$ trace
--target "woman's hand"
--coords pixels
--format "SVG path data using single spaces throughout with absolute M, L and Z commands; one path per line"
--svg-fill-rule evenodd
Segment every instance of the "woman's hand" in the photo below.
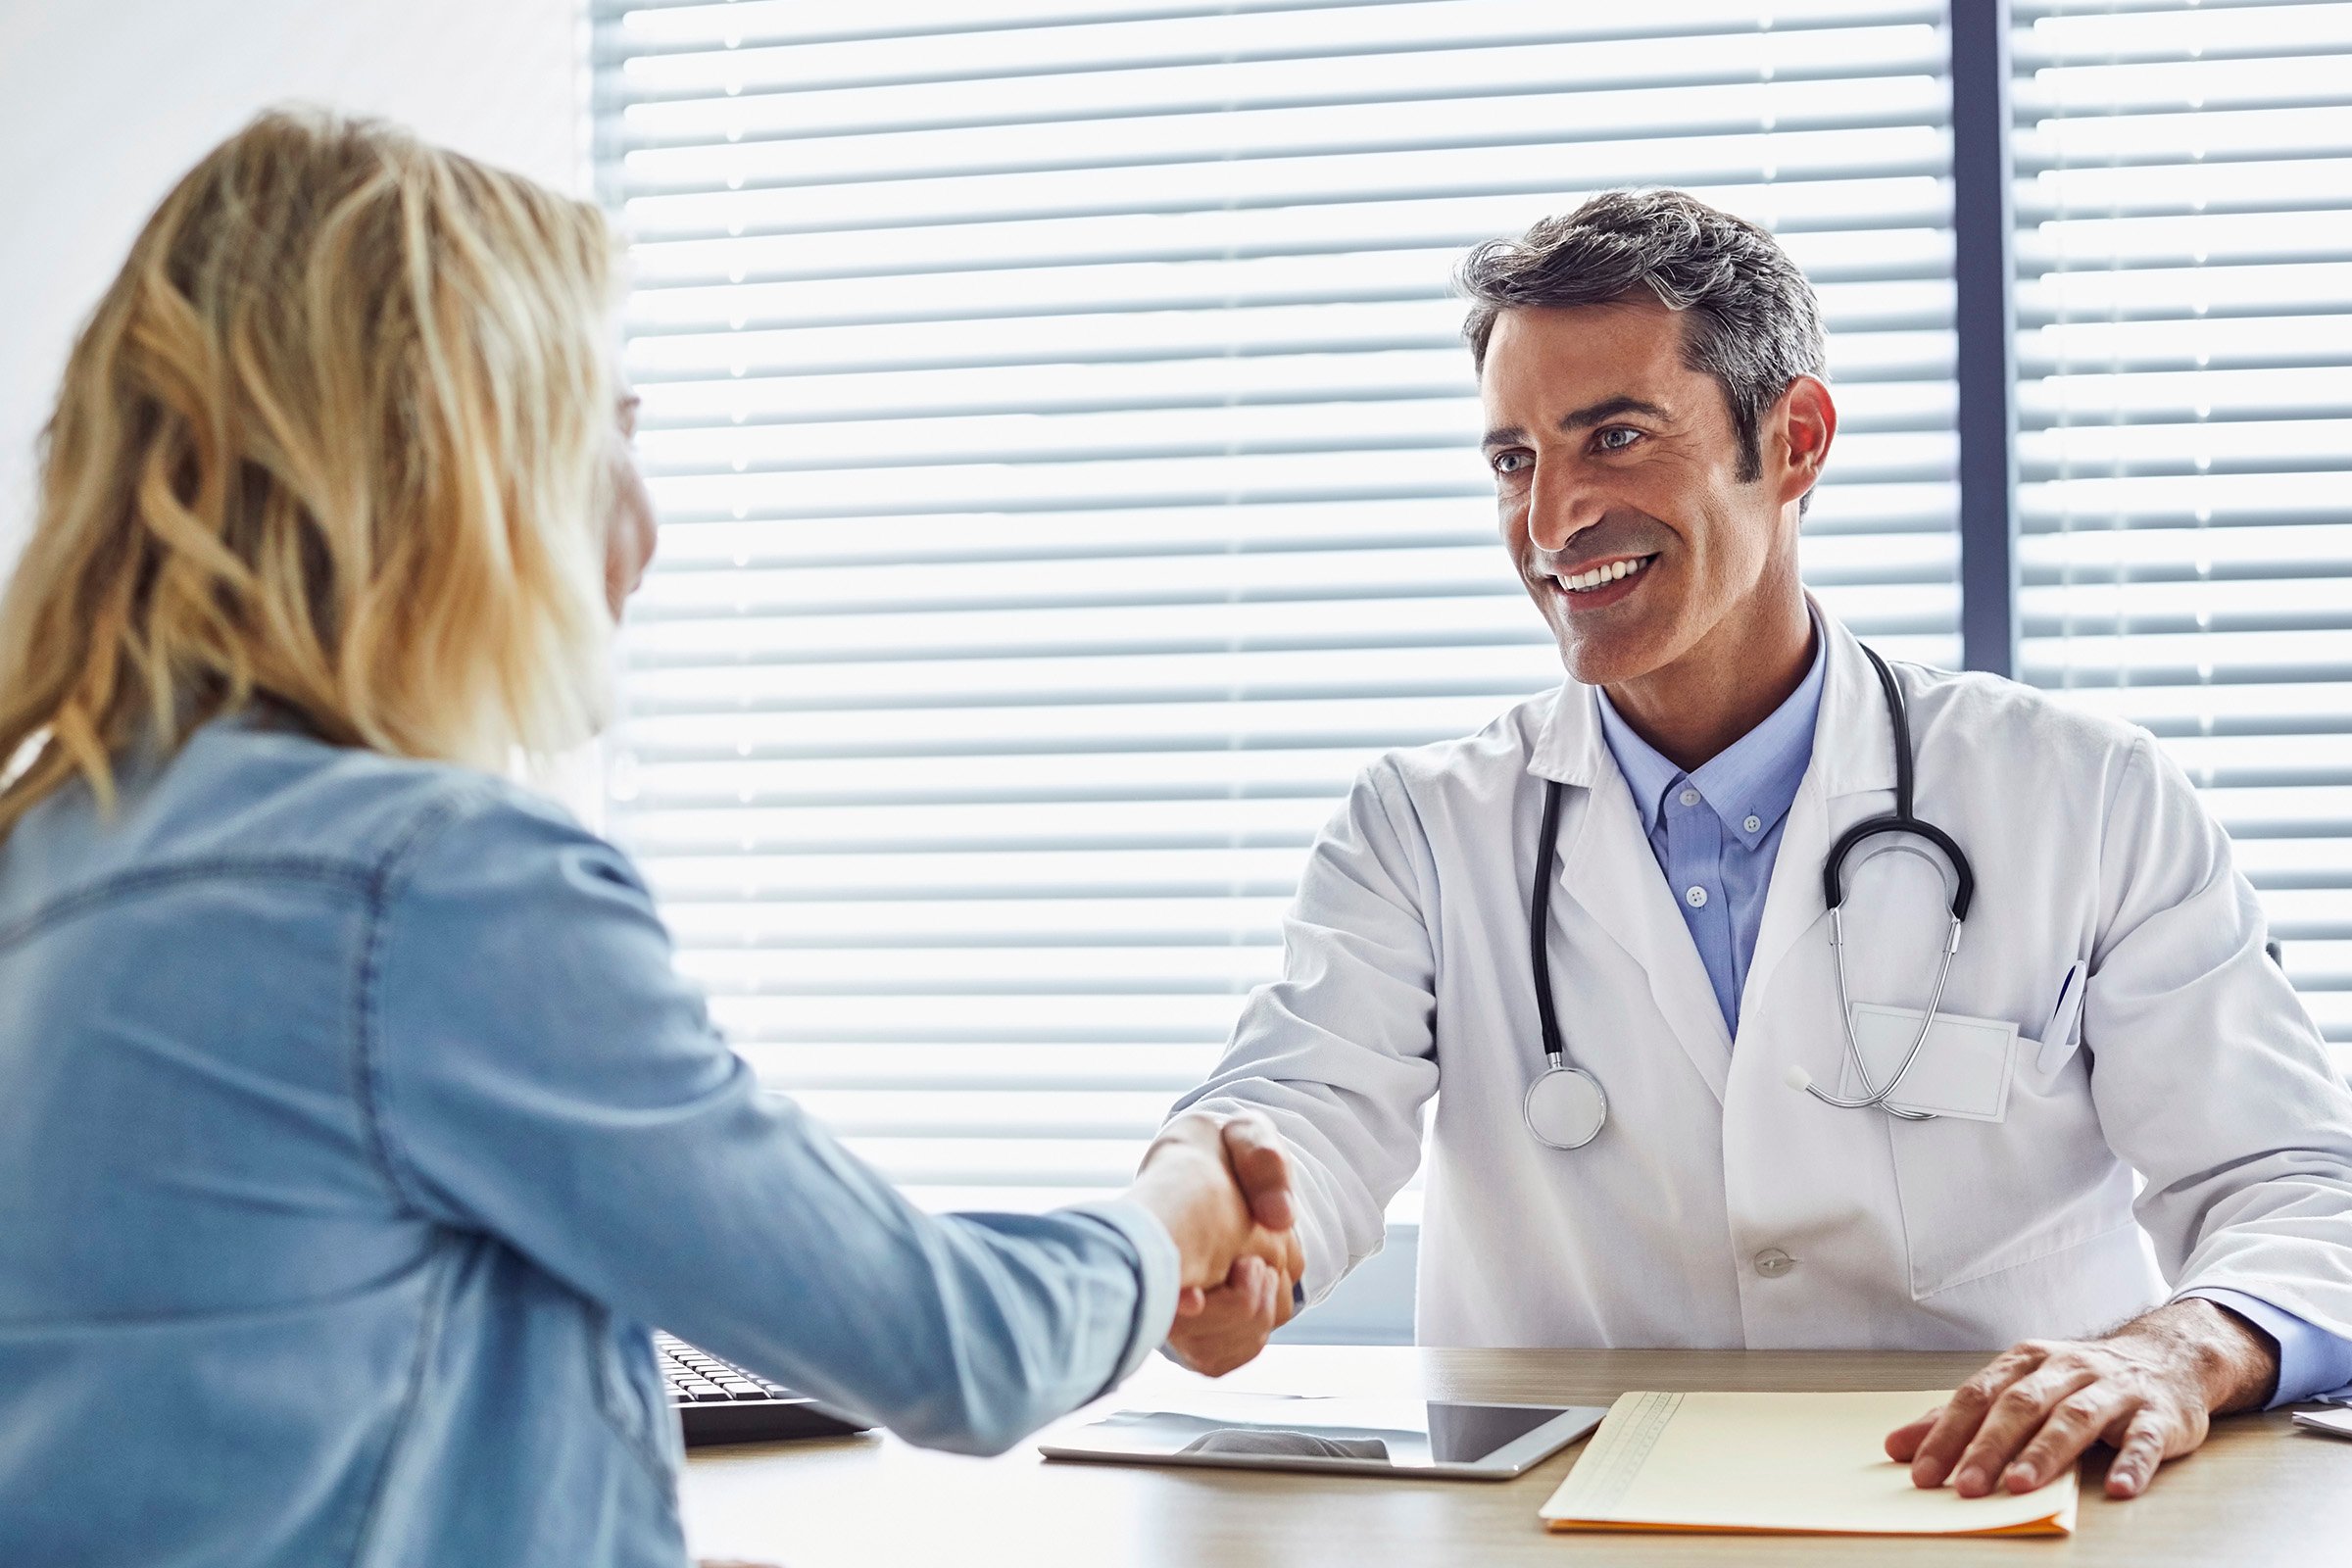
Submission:
M 1182 1365 L 1215 1378 L 1248 1363 L 1264 1348 L 1273 1332 L 1292 1317 L 1297 1309 L 1296 1298 L 1275 1269 L 1252 1256 L 1244 1256 L 1223 1285 L 1206 1292 L 1193 1311 L 1181 1305 L 1166 1348 Z

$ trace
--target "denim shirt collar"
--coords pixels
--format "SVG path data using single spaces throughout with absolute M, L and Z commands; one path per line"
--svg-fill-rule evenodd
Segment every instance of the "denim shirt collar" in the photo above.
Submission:
M 1810 760 L 1825 679 L 1827 637 L 1817 622 L 1814 657 L 1801 683 L 1773 712 L 1739 740 L 1687 776 L 1722 821 L 1726 834 L 1752 848 L 1781 821 L 1790 808 Z M 1640 737 L 1618 712 L 1604 691 L 1597 693 L 1599 717 L 1605 741 L 1634 797 L 1646 834 L 1658 830 L 1667 792 L 1685 777 L 1684 771 Z

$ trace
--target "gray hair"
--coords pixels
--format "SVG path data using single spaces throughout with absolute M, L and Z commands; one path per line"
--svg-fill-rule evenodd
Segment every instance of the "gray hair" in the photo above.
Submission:
M 1674 312 L 1687 312 L 1683 363 L 1716 379 L 1724 394 L 1740 443 L 1742 483 L 1762 477 L 1759 426 L 1764 414 L 1799 375 L 1822 376 L 1826 354 L 1818 301 L 1809 283 L 1767 231 L 1674 189 L 1609 191 L 1595 195 L 1565 217 L 1543 219 L 1518 237 L 1491 240 L 1470 251 L 1457 271 L 1457 287 L 1473 302 L 1463 331 L 1481 372 L 1494 324 L 1503 309 L 1611 304 L 1647 294 Z

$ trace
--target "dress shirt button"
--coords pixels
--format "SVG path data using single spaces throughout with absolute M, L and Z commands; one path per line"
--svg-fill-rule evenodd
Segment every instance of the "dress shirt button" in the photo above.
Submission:
M 1742 831 L 1752 834 L 1760 830 L 1762 824 L 1760 816 L 1751 813 L 1744 818 L 1742 824 Z
M 1757 1273 L 1767 1278 L 1778 1278 L 1789 1272 L 1795 1266 L 1795 1260 L 1782 1249 L 1772 1248 L 1758 1252 L 1752 1260 Z
M 1694 909 L 1704 907 L 1708 898 L 1706 890 L 1700 886 L 1693 885 L 1686 890 L 1685 897 L 1687 904 Z
M 1686 807 L 1690 807 L 1699 804 L 1701 797 L 1699 792 L 1693 788 L 1685 788 L 1680 794 L 1678 798 L 1681 804 Z

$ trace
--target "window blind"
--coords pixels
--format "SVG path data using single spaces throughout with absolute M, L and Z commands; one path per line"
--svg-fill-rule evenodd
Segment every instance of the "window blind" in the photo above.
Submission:
M 1821 289 L 1844 424 L 1805 538 L 1805 574 L 1832 608 L 1893 654 L 1957 659 L 1946 54 L 1941 5 L 1884 0 L 1700 1 L 1633 10 L 1525 1 L 877 0 L 855 8 L 749 1 L 594 10 L 597 170 L 633 242 L 625 358 L 644 399 L 639 449 L 665 522 L 660 561 L 632 612 L 608 782 L 612 826 L 643 862 L 718 1020 L 749 1058 L 928 1204 L 1030 1207 L 1119 1187 L 1171 1099 L 1210 1070 L 1248 989 L 1279 972 L 1279 921 L 1313 835 L 1379 750 L 1462 735 L 1561 677 L 1555 653 L 1498 547 L 1451 267 L 1463 249 L 1616 184 L 1672 183 L 1772 226 Z
M 2013 39 L 2019 339 L 2021 641 L 2025 676 L 2149 728 L 2204 791 L 2263 899 L 2289 972 L 2329 1039 L 2352 1043 L 2352 514 L 2344 500 L 2352 444 L 2352 4 L 2016 0 Z

